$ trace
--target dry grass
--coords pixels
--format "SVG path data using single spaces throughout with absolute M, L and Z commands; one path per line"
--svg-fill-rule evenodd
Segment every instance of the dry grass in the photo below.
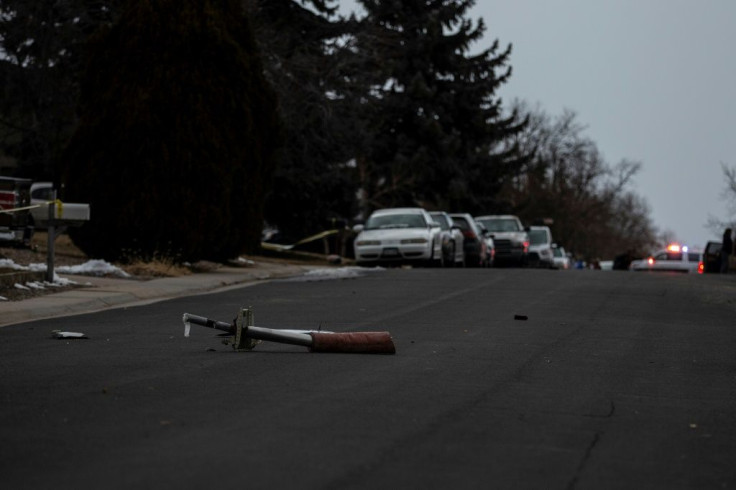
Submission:
M 177 264 L 170 260 L 164 259 L 158 259 L 151 261 L 135 261 L 129 264 L 118 266 L 132 276 L 144 278 L 149 277 L 176 277 L 191 274 L 191 270 L 183 265 Z
M 191 270 L 185 266 L 179 265 L 168 259 L 158 259 L 151 261 L 135 261 L 130 264 L 113 264 L 131 275 L 142 279 L 154 277 L 172 277 L 190 274 Z M 30 248 L 15 246 L 0 246 L 0 258 L 7 258 L 20 265 L 27 265 L 33 263 L 46 263 L 48 250 L 48 234 L 43 231 L 35 231 Z M 62 233 L 54 242 L 54 266 L 67 266 L 83 264 L 91 259 L 72 243 L 68 235 Z

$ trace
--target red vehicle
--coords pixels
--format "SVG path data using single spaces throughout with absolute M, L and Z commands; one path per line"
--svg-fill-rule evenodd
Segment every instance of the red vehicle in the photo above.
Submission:
M 0 177 L 0 240 L 15 241 L 29 244 L 33 232 L 33 228 L 31 224 L 30 210 L 24 209 L 17 211 L 13 210 L 30 206 L 30 189 L 32 182 L 30 179 L 23 179 L 7 177 Z
M 465 262 L 468 267 L 489 267 L 492 259 L 483 232 L 470 214 L 464 213 L 454 213 L 449 215 L 454 224 L 458 226 L 462 233 L 464 238 L 464 242 Z

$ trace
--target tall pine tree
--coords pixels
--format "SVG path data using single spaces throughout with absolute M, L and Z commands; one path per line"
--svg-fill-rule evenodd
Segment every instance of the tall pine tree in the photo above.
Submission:
M 266 82 L 253 38 L 238 0 L 139 0 L 130 2 L 118 23 L 95 40 L 81 91 L 81 123 L 65 155 L 65 200 L 91 203 L 91 223 L 69 232 L 75 242 L 90 256 L 116 260 L 137 257 L 169 256 L 182 260 L 223 260 L 259 248 L 263 219 L 263 201 L 273 168 L 273 158 L 279 135 L 275 96 Z
M 499 151 L 499 146 L 522 128 L 515 115 L 504 118 L 496 91 L 510 76 L 509 58 L 511 46 L 501 52 L 498 42 L 474 55 L 469 54 L 471 47 L 482 39 L 485 28 L 482 18 L 476 24 L 466 18 L 473 0 L 410 0 L 399 2 L 383 0 L 360 0 L 367 15 L 362 21 L 362 28 L 354 40 L 362 75 L 356 75 L 356 82 L 364 88 L 362 112 L 369 135 L 357 149 L 364 212 L 383 206 L 415 205 L 473 212 L 487 212 L 497 206 L 495 197 L 504 179 L 515 172 L 523 161 L 513 146 Z
M 279 164 L 275 172 L 273 187 L 267 199 L 265 213 L 267 221 L 280 229 L 286 240 L 294 240 L 323 229 L 330 218 L 350 217 L 355 191 L 352 169 L 344 164 L 351 158 L 344 141 L 348 136 L 340 102 L 332 97 L 338 82 L 339 39 L 345 32 L 347 24 L 335 16 L 335 0 L 251 0 L 249 10 L 253 15 L 256 34 L 264 60 L 266 73 L 278 95 L 280 116 L 284 127 L 284 145 L 278 156 Z
M 62 152 L 75 128 L 77 122 L 76 111 L 79 73 L 82 67 L 80 52 L 87 37 L 100 26 L 112 22 L 122 0 L 33 0 L 1 0 L 0 8 L 0 72 L 0 153 L 12 158 L 17 164 L 16 174 L 38 180 L 58 180 L 57 165 Z

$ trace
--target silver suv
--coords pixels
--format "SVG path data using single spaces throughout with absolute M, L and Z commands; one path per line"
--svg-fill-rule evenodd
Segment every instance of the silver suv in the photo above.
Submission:
M 495 244 L 495 260 L 497 263 L 504 262 L 510 262 L 525 266 L 528 262 L 528 254 L 530 241 L 529 236 L 518 217 L 513 215 L 487 215 L 474 218 L 486 227 Z
M 531 226 L 529 229 L 530 242 L 529 251 L 529 264 L 532 266 L 547 268 L 554 268 L 554 260 L 552 236 L 549 226 Z

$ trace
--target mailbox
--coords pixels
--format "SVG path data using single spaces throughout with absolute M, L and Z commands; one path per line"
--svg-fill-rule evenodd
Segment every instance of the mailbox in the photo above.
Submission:
M 58 202 L 51 202 L 46 204 L 46 212 L 38 213 L 36 223 L 40 226 L 46 227 L 51 226 L 59 227 L 72 226 L 81 226 L 85 222 L 90 220 L 90 208 L 89 204 L 77 203 L 62 203 Z M 48 206 L 52 206 L 53 210 L 48 212 Z

